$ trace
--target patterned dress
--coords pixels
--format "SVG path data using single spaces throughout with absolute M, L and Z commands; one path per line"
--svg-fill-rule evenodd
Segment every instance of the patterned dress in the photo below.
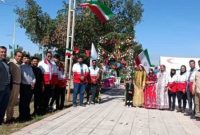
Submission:
M 169 107 L 168 97 L 168 93 L 169 92 L 165 91 L 166 90 L 167 82 L 167 77 L 168 77 L 166 72 L 159 72 L 157 76 L 158 78 L 156 87 L 157 101 L 157 108 L 160 109 L 168 109 Z
M 144 93 L 144 107 L 147 108 L 151 108 L 155 109 L 156 107 L 156 85 L 157 77 L 153 72 L 151 75 L 150 73 L 147 77 L 147 82 L 148 82 L 150 83 L 146 84 L 146 87 Z

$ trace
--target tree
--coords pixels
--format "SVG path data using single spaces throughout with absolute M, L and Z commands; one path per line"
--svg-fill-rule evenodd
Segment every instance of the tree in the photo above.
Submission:
M 111 39 L 106 42 L 100 43 L 101 46 L 107 51 L 111 53 L 115 52 L 120 50 L 122 54 L 130 45 L 135 45 L 134 41 L 135 35 L 134 27 L 141 19 L 143 10 L 141 2 L 138 0 L 99 0 L 111 8 L 115 15 L 113 19 L 108 22 L 104 24 L 101 24 L 95 15 L 88 9 L 77 6 L 76 15 L 75 34 L 75 39 L 74 46 L 78 47 L 82 52 L 90 49 L 92 43 L 95 43 L 96 47 L 99 46 L 99 41 L 103 39 Z M 42 11 L 40 6 L 36 2 L 35 0 L 26 0 L 26 4 L 25 8 L 17 8 L 16 12 L 18 16 L 18 21 L 21 27 L 25 29 L 28 36 L 33 42 L 43 46 L 47 46 L 47 48 L 54 47 L 58 48 L 58 53 L 65 54 L 65 48 L 67 25 L 67 20 L 68 4 L 63 1 L 63 9 L 59 10 L 55 19 L 50 18 L 48 14 Z M 131 39 L 129 44 L 121 44 L 121 42 L 126 42 L 127 39 Z M 79 5 L 83 0 L 77 0 L 77 5 Z M 122 45 L 121 50 L 119 48 Z
M 42 45 L 42 40 L 43 42 L 44 37 L 49 36 L 51 35 L 52 31 L 54 31 L 56 27 L 55 26 L 55 20 L 51 19 L 49 15 L 47 13 L 43 12 L 40 6 L 33 0 L 26 0 L 26 4 L 25 8 L 21 8 L 17 7 L 15 11 L 18 16 L 17 22 L 18 21 L 19 23 L 21 28 L 24 28 L 28 37 L 29 37 L 32 42 L 37 44 Z

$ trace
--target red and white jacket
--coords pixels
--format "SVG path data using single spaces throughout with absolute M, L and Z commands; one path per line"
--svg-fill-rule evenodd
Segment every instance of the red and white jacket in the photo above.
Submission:
M 181 92 L 185 93 L 187 85 L 187 80 L 188 76 L 187 78 L 187 73 L 183 73 L 182 75 L 178 74 L 180 75 L 177 75 L 177 91 L 181 91 Z
M 177 89 L 177 82 L 176 84 L 177 80 L 177 75 L 174 75 L 172 78 L 169 74 L 168 79 L 167 83 L 168 81 L 167 86 L 169 89 L 168 90 L 175 93 Z
M 100 69 L 96 66 L 95 70 L 93 66 L 90 67 L 89 68 L 89 83 L 92 83 L 92 79 L 97 79 L 99 76 Z
M 64 66 L 62 63 L 60 66 L 59 64 L 58 71 L 58 81 L 57 86 L 60 88 L 65 88 L 66 87 L 67 79 L 67 78 L 64 72 Z
M 79 63 L 75 63 L 72 68 L 73 76 L 73 82 L 76 83 L 87 83 L 88 82 L 88 78 L 89 70 L 87 65 L 86 64 L 82 64 L 82 68 L 81 65 Z M 82 75 L 85 79 L 82 81 L 81 82 L 81 77 Z M 83 72 L 81 75 L 81 68 Z
M 55 62 L 52 61 L 50 62 L 46 59 L 44 60 L 40 62 L 39 61 L 38 67 L 42 70 L 44 82 L 45 85 L 56 85 L 58 80 L 58 68 Z

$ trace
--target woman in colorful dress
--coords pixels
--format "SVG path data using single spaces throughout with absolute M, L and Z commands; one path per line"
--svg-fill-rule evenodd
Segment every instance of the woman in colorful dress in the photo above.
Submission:
M 135 73 L 134 83 L 134 87 L 133 102 L 133 106 L 136 107 L 143 107 L 144 103 L 144 93 L 143 91 L 145 86 L 146 80 L 146 71 L 145 71 L 143 66 L 141 65 L 139 65 L 136 70 Z
M 146 86 L 144 93 L 144 106 L 145 108 L 154 109 L 156 108 L 156 87 L 157 77 L 152 68 L 151 70 L 150 68 L 148 76 L 147 75 Z
M 168 97 L 167 86 L 167 80 L 168 76 L 167 74 L 165 65 L 160 65 L 160 71 L 157 76 L 158 79 L 157 80 L 156 90 L 157 98 L 156 100 L 157 104 L 157 108 L 162 110 L 170 108 L 169 107 Z

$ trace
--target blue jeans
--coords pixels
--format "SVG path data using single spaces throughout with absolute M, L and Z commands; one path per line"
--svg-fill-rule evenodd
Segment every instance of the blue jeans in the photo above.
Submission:
M 4 118 L 5 112 L 7 108 L 10 95 L 10 86 L 9 85 L 5 87 L 5 90 L 1 91 L 0 92 L 0 126 L 2 123 Z
M 84 83 L 74 83 L 73 98 L 73 105 L 77 105 L 77 101 L 76 103 L 77 99 L 78 92 L 80 95 L 80 105 L 83 105 L 84 95 L 85 90 L 86 86 L 86 84 Z

